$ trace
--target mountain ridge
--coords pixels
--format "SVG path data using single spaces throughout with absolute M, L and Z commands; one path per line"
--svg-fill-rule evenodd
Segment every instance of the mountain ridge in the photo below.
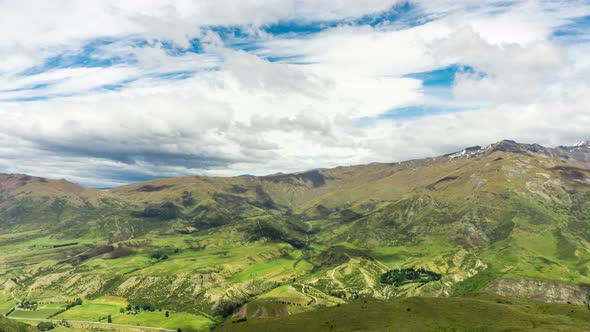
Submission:
M 3 181 L 5 177 L 10 177 L 33 178 L 41 180 L 63 181 L 81 186 L 89 189 L 104 190 L 110 190 L 130 185 L 155 181 L 166 179 L 199 177 L 210 178 L 229 178 L 252 177 L 257 178 L 270 177 L 293 176 L 317 171 L 328 170 L 345 167 L 369 166 L 374 164 L 383 165 L 388 165 L 413 162 L 457 155 L 461 155 L 465 152 L 473 152 L 479 150 L 497 149 L 507 151 L 512 148 L 514 150 L 510 152 L 525 151 L 529 151 L 536 152 L 544 150 L 555 150 L 560 149 L 570 152 L 581 149 L 590 149 L 590 140 L 581 140 L 573 145 L 569 146 L 562 145 L 552 148 L 545 147 L 536 143 L 521 143 L 508 139 L 503 140 L 490 144 L 485 147 L 477 146 L 468 147 L 462 150 L 441 155 L 400 161 L 384 162 L 375 162 L 345 166 L 338 166 L 330 168 L 316 168 L 290 173 L 285 173 L 281 172 L 264 175 L 252 175 L 248 174 L 244 175 L 228 176 L 190 175 L 175 177 L 164 177 L 155 179 L 124 184 L 118 186 L 105 188 L 98 188 L 86 186 L 64 179 L 50 178 L 20 173 L 0 173 L 0 181 Z
M 0 293 L 33 300 L 66 303 L 79 296 L 92 305 L 119 298 L 133 305 L 147 305 L 190 313 L 211 324 L 220 317 L 252 318 L 264 312 L 297 313 L 365 297 L 384 299 L 418 296 L 450 297 L 477 291 L 533 298 L 540 301 L 581 304 L 588 303 L 590 276 L 590 160 L 585 149 L 573 150 L 502 141 L 487 146 L 469 148 L 450 155 L 393 163 L 375 163 L 256 177 L 217 177 L 195 176 L 159 179 L 117 187 L 107 191 L 87 188 L 64 181 L 5 175 L 0 180 L 0 216 Z M 70 309 L 56 318 L 74 318 L 78 309 Z M 398 280 L 393 285 L 382 281 L 386 272 Z M 118 306 L 104 312 L 118 314 Z

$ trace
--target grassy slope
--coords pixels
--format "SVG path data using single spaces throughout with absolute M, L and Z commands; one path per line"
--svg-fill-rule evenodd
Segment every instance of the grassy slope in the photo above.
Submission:
M 483 294 L 472 294 L 468 296 L 449 298 L 423 298 L 419 297 L 387 301 L 371 299 L 355 301 L 351 303 L 290 316 L 271 319 L 250 319 L 245 322 L 227 321 L 218 331 L 341 331 L 508 331 L 524 330 L 547 331 L 575 331 L 590 330 L 590 318 L 587 307 L 571 305 L 548 304 L 524 300 L 518 300 Z
M 332 305 L 357 294 L 390 297 L 424 294 L 439 295 L 477 290 L 498 277 L 550 279 L 578 283 L 590 283 L 590 199 L 589 173 L 583 164 L 567 165 L 563 159 L 539 153 L 528 154 L 494 151 L 474 157 L 447 158 L 443 157 L 392 164 L 373 164 L 278 176 L 222 178 L 192 177 L 158 180 L 116 188 L 108 192 L 88 189 L 62 181 L 49 181 L 24 176 L 0 177 L 0 263 L 5 268 L 0 274 L 0 285 L 15 287 L 17 297 L 57 302 L 62 305 L 78 296 L 87 296 L 92 302 L 107 295 L 121 296 L 134 303 L 147 303 L 195 315 L 208 324 L 212 322 L 211 309 L 217 301 L 258 301 L 252 308 L 269 306 L 284 311 L 275 301 L 295 302 L 313 298 L 311 306 Z M 444 274 L 443 280 L 421 288 L 391 289 L 376 282 L 381 272 L 397 266 L 421 266 Z M 165 204 L 173 206 L 171 215 L 146 216 L 146 208 L 160 211 Z M 120 256 L 92 251 L 110 245 L 125 252 Z M 72 319 L 83 316 L 81 308 L 66 312 Z M 162 262 L 149 257 L 157 252 L 170 257 Z M 5 297 L 0 307 L 9 307 L 15 300 Z M 56 198 L 66 202 L 62 211 L 55 206 Z M 53 246 L 70 242 L 77 244 L 58 248 Z M 145 318 L 151 325 L 160 323 L 156 315 L 154 321 Z M 9 278 L 17 278 L 18 285 L 10 285 Z M 272 292 L 280 288 L 282 296 Z M 296 307 L 294 311 L 311 309 Z M 190 202 L 183 197 L 190 193 Z
M 37 329 L 31 326 L 24 323 L 8 319 L 0 315 L 0 331 L 3 332 L 27 332 L 38 331 Z
M 148 311 L 142 311 L 136 315 L 125 313 L 120 313 L 120 308 L 127 306 L 126 301 L 119 303 L 110 299 L 99 299 L 93 300 L 71 309 L 55 317 L 55 319 L 78 320 L 97 322 L 106 322 L 106 318 L 111 315 L 113 323 L 121 324 L 159 327 L 173 329 L 181 328 L 184 331 L 200 331 L 207 330 L 212 322 L 205 317 L 193 314 L 163 309 L 152 312 Z M 169 317 L 165 317 L 165 311 L 169 311 Z

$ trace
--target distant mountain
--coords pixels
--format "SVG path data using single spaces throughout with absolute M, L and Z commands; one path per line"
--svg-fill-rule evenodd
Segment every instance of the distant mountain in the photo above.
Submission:
M 94 189 L 87 188 L 65 180 L 52 180 L 44 178 L 31 176 L 23 174 L 0 174 L 0 194 L 6 197 L 13 197 L 17 198 L 21 197 L 36 198 L 45 197 L 62 198 L 66 198 L 71 200 L 80 201 L 91 198 L 94 194 Z
M 418 295 L 449 296 L 481 291 L 551 302 L 582 304 L 588 302 L 590 278 L 590 148 L 586 142 L 570 147 L 547 148 L 536 144 L 524 144 L 506 140 L 484 147 L 472 147 L 448 155 L 396 163 L 377 163 L 265 176 L 217 177 L 194 176 L 154 180 L 105 190 L 90 189 L 62 180 L 50 180 L 22 175 L 0 175 L 0 291 L 40 301 L 67 301 L 78 296 L 93 300 L 115 295 L 137 305 L 149 304 L 202 316 L 204 321 L 231 315 L 236 319 L 296 313 L 368 296 L 385 299 Z
M 590 141 L 582 140 L 571 146 L 560 146 L 559 148 L 563 149 L 570 152 L 575 151 L 586 151 L 590 150 Z

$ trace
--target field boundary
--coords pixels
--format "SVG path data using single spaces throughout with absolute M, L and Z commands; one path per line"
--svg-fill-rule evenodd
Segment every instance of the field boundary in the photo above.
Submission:
M 104 326 L 111 326 L 130 327 L 160 331 L 170 331 L 175 332 L 178 330 L 163 328 L 146 326 L 126 324 L 108 323 L 90 321 L 68 320 L 66 319 L 65 321 L 73 323 L 88 324 L 92 324 Z M 13 320 L 32 321 L 39 321 L 60 322 L 65 320 L 63 319 L 51 319 L 29 318 L 22 318 L 6 317 Z

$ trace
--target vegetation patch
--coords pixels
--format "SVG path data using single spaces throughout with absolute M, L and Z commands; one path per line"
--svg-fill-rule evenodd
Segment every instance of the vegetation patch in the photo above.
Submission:
M 490 271 L 483 271 L 475 275 L 460 282 L 453 284 L 452 289 L 452 295 L 460 295 L 481 290 L 501 275 Z
M 432 271 L 427 270 L 420 268 L 416 270 L 413 268 L 408 268 L 406 269 L 397 269 L 391 270 L 381 275 L 380 279 L 381 283 L 393 285 L 397 287 L 405 284 L 412 283 L 418 283 L 425 284 L 432 281 L 436 281 L 441 279 L 442 275 Z
M 583 331 L 590 330 L 590 320 L 587 307 L 564 304 L 548 304 L 537 301 L 508 299 L 503 297 L 477 293 L 462 297 L 442 298 L 423 297 L 391 300 L 360 299 L 349 303 L 297 314 L 269 319 L 249 319 L 235 324 L 229 320 L 217 330 L 221 331 L 242 332 L 250 331 L 254 332 L 277 331 L 287 332 L 316 331 L 519 331 L 530 330 L 549 331 L 553 330 L 566 331 Z
M 173 203 L 169 202 L 166 202 L 159 205 L 150 205 L 144 208 L 143 212 L 139 215 L 145 218 L 154 218 L 163 220 L 167 220 L 176 218 L 180 216 L 180 208 Z
M 436 189 L 436 185 L 446 182 L 452 181 L 458 179 L 458 176 L 446 176 L 427 186 L 428 189 L 434 190 Z
M 158 186 L 150 185 L 144 185 L 134 190 L 134 191 L 139 192 L 154 192 L 163 190 L 174 187 L 171 185 L 162 185 Z

